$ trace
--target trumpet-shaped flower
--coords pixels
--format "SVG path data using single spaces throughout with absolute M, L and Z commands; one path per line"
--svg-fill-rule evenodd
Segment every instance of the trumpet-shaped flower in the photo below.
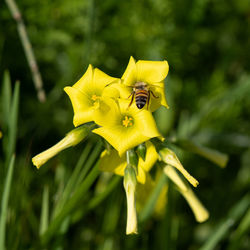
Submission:
M 69 147 L 74 146 L 81 142 L 88 134 L 92 128 L 93 127 L 89 126 L 84 125 L 74 129 L 67 134 L 63 139 L 53 146 L 32 158 L 33 163 L 38 169 L 50 159 L 63 150 Z
M 110 172 L 112 172 L 118 175 L 124 176 L 124 171 L 127 165 L 126 157 L 125 154 L 120 157 L 115 149 L 112 149 L 109 151 L 106 150 L 102 152 L 100 164 L 100 170 Z M 147 149 L 146 154 L 145 161 L 140 157 L 139 157 L 137 169 L 137 173 L 136 177 L 138 182 L 142 184 L 146 183 L 146 174 L 153 166 L 157 160 L 158 159 L 158 155 L 153 144 L 149 141 L 146 142 L 146 147 Z
M 102 127 L 93 130 L 94 133 L 98 134 L 108 141 L 119 153 L 120 156 L 128 150 L 151 138 L 161 136 L 157 129 L 156 124 L 152 115 L 150 111 L 146 110 L 139 110 L 134 104 L 128 109 L 129 100 L 125 100 L 119 99 L 116 101 L 110 98 L 102 102 L 99 109 L 96 110 L 94 115 L 95 117 L 95 122 Z
M 78 82 L 77 82 L 71 87 L 64 87 L 65 92 L 69 95 L 73 107 L 74 113 L 74 117 L 73 122 L 76 127 L 83 124 L 94 120 L 93 115 L 95 109 L 99 107 L 99 102 L 104 93 L 109 89 L 104 88 L 111 83 L 118 80 L 117 78 L 111 77 L 103 72 L 97 68 L 93 69 L 92 65 L 89 65 L 88 69 Z M 108 95 L 116 95 L 116 93 L 111 91 Z
M 145 83 L 147 87 L 151 94 L 150 100 L 150 110 L 153 112 L 162 105 L 168 108 L 168 105 L 165 97 L 164 82 L 163 82 L 167 75 L 169 70 L 169 66 L 167 61 L 150 61 L 140 60 L 136 62 L 134 58 L 131 56 L 127 67 L 122 77 L 122 84 L 117 84 L 116 86 L 120 92 L 121 98 L 127 98 L 131 94 L 132 90 L 136 83 L 141 82 Z

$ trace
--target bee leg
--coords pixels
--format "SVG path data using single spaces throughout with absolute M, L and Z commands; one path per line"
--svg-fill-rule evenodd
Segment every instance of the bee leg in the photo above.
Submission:
M 159 96 L 155 96 L 153 92 L 154 91 L 148 91 L 151 92 L 154 98 L 159 98 Z
M 133 95 L 134 95 L 134 91 L 130 92 L 132 93 L 126 98 L 129 99 L 132 95 L 132 100 L 133 98 L 132 94 Z
M 131 101 L 130 102 L 127 108 L 127 109 L 132 105 L 134 98 L 135 92 L 133 91 L 128 98 L 132 95 Z

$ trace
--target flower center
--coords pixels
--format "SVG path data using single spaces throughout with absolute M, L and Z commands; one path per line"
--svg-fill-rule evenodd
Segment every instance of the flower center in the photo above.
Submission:
M 123 120 L 122 121 L 122 125 L 127 128 L 128 127 L 132 126 L 133 124 L 133 118 L 128 116 L 125 116 Z
M 101 97 L 99 96 L 98 96 L 95 94 L 93 94 L 91 98 L 94 102 L 95 101 Z

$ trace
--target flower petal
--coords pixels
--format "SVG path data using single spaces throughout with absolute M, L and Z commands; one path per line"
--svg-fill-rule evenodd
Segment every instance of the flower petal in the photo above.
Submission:
M 98 89 L 98 90 L 102 91 L 105 87 L 106 86 L 111 83 L 118 80 L 118 78 L 115 78 L 108 75 L 97 68 L 94 69 L 93 80 L 94 89 Z
M 147 110 L 141 110 L 134 115 L 135 122 L 135 126 L 136 126 L 138 130 L 140 130 L 143 135 L 148 137 L 150 138 L 157 137 L 161 136 L 161 135 L 158 130 L 154 119 L 151 112 Z
M 123 84 L 131 86 L 137 81 L 137 77 L 136 64 L 135 59 L 131 56 L 127 67 L 121 79 L 123 80 Z
M 125 85 L 119 82 L 120 83 L 115 83 L 111 85 L 113 89 L 114 88 L 119 92 L 119 96 L 120 98 L 130 100 L 130 97 L 132 96 L 130 96 L 133 90 L 132 89 L 132 88 Z
M 93 110 L 92 103 L 88 96 L 84 93 L 73 87 L 65 87 L 64 89 L 66 93 L 67 93 L 71 100 L 74 112 L 74 118 L 73 120 L 74 126 L 78 126 L 87 122 L 93 121 Z
M 141 81 L 146 83 L 159 82 L 163 81 L 166 77 L 167 75 L 169 70 L 169 66 L 167 61 L 150 61 L 140 60 L 136 63 L 137 73 L 137 81 Z
M 118 152 L 121 157 L 127 150 L 132 148 L 143 142 L 151 138 L 149 138 L 141 134 L 139 130 L 132 128 L 134 127 L 128 128 L 130 129 L 120 126 L 115 126 L 111 127 L 103 127 L 95 129 L 91 132 L 98 134 L 108 141 Z
M 153 94 L 151 94 L 150 99 L 151 99 L 150 106 L 150 110 L 153 112 L 161 106 L 163 106 L 167 108 L 169 108 L 169 107 L 166 100 L 165 93 L 164 82 L 159 82 L 161 83 L 154 83 L 150 85 L 150 90 L 151 90 Z M 155 95 L 156 97 L 152 96 Z
M 99 167 L 101 171 L 112 172 L 118 175 L 124 176 L 124 171 L 127 165 L 125 155 L 121 157 L 120 158 L 117 151 L 112 149 L 109 153 L 107 150 L 104 150 L 101 155 L 100 163 Z
M 83 90 L 85 85 L 91 85 L 93 76 L 93 71 L 94 73 L 93 66 L 91 65 L 89 65 L 87 70 L 84 74 L 73 86 L 75 88 L 81 90 Z
M 139 166 L 138 165 L 138 169 L 137 178 L 138 182 L 142 183 L 140 184 L 145 184 L 146 180 L 146 174 L 144 170 Z
M 101 126 L 106 126 L 110 127 L 119 125 L 120 124 L 121 124 L 122 117 L 117 103 L 114 99 L 110 98 L 102 98 L 100 101 L 100 108 L 95 110 L 94 115 L 94 119 L 95 123 Z

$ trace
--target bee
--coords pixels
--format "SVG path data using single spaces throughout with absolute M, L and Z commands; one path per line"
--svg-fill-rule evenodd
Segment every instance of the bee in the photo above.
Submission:
M 135 97 L 135 102 L 138 109 L 142 109 L 147 103 L 147 110 L 149 104 L 151 93 L 155 99 L 160 97 L 154 95 L 154 94 L 149 88 L 147 84 L 143 82 L 136 82 L 134 86 L 133 85 L 133 90 L 129 96 L 128 98 L 132 97 L 131 98 L 131 100 L 128 106 L 128 109 L 132 104 Z

